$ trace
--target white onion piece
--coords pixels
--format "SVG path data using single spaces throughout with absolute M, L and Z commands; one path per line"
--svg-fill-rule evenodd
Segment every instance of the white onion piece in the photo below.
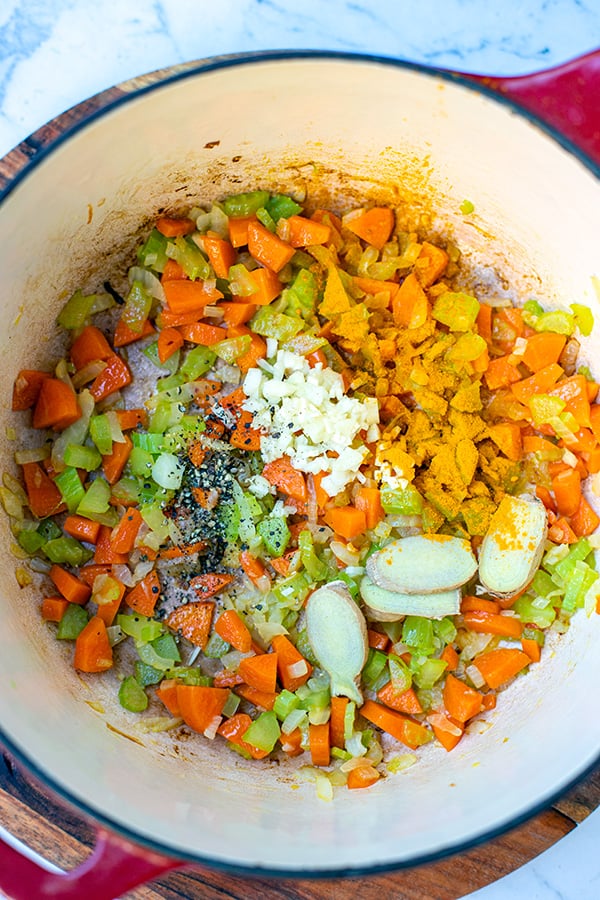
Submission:
M 72 377 L 72 383 L 74 388 L 79 389 L 84 385 L 94 380 L 106 367 L 106 362 L 99 360 L 93 360 L 76 372 Z
M 111 570 L 112 575 L 126 586 L 130 588 L 135 586 L 136 581 L 129 567 L 124 564 L 113 564 Z
M 20 465 L 33 462 L 38 462 L 48 458 L 50 455 L 50 447 L 45 445 L 45 446 L 23 450 L 15 451 L 14 456 L 15 462 Z
M 223 717 L 219 715 L 220 716 L 214 716 L 209 725 L 204 731 L 203 733 L 206 738 L 213 740 L 216 736 L 218 729 L 220 725 L 223 720 Z
M 466 667 L 465 672 L 466 676 L 470 679 L 476 689 L 482 688 L 486 683 L 479 670 L 475 665 L 470 665 Z
M 184 470 L 184 466 L 174 454 L 168 453 L 162 453 L 155 461 L 152 468 L 152 477 L 157 484 L 161 487 L 172 490 L 178 490 L 181 486 Z
M 338 541 L 332 541 L 330 544 L 330 548 L 336 557 L 338 559 L 347 566 L 357 566 L 360 560 L 360 551 L 356 550 L 349 550 L 347 545 Z
M 117 413 L 113 410 L 109 410 L 106 414 L 107 420 L 109 425 L 111 438 L 113 442 L 120 443 L 125 443 L 126 439 L 120 426 Z
M 130 284 L 137 280 L 142 283 L 151 296 L 157 299 L 163 303 L 166 302 L 165 293 L 162 285 L 159 279 L 153 273 L 146 269 L 138 266 L 134 266 L 129 269 L 128 278 Z

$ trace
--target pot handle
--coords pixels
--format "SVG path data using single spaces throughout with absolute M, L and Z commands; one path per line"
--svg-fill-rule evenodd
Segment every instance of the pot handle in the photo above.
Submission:
M 477 76 L 465 74 L 466 78 L 502 95 L 533 114 L 591 159 L 596 165 L 600 167 L 600 50 L 596 50 L 555 67 L 528 75 L 511 77 Z
M 183 865 L 180 861 L 168 858 L 130 843 L 102 829 L 97 829 L 95 847 L 89 857 L 75 869 L 61 874 L 48 871 L 7 843 L 0 839 L 0 891 L 12 900 L 25 900 L 51 898 L 62 900 L 114 900 L 134 888 L 168 871 Z

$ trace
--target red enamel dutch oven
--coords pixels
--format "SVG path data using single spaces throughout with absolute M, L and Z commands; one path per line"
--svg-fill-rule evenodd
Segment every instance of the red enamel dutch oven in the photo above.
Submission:
M 507 290 L 519 301 L 534 296 L 551 308 L 586 302 L 600 318 L 592 277 L 600 274 L 600 52 L 546 72 L 518 78 L 474 78 L 380 58 L 321 53 L 273 53 L 212 60 L 130 94 L 70 131 L 32 161 L 5 191 L 0 208 L 0 269 L 2 276 L 0 397 L 9 398 L 15 371 L 54 359 L 61 349 L 50 325 L 65 298 L 78 287 L 91 290 L 124 265 L 143 229 L 161 209 L 178 210 L 256 186 L 305 193 L 311 203 L 345 205 L 366 199 L 409 207 L 417 227 L 456 243 L 473 281 L 482 291 Z M 116 689 L 110 678 L 81 680 L 39 619 L 36 588 L 17 588 L 6 520 L 0 542 L 2 625 L 0 632 L 0 740 L 46 786 L 98 824 L 97 848 L 85 865 L 66 875 L 48 874 L 7 846 L 0 846 L 0 888 L 16 900 L 50 897 L 107 900 L 173 867 L 198 863 L 241 873 L 301 877 L 370 873 L 412 865 L 457 852 L 517 824 L 540 810 L 599 762 L 600 720 L 591 703 L 600 677 L 600 617 L 577 613 L 569 631 L 546 649 L 543 662 L 502 694 L 484 732 L 467 736 L 451 754 L 430 745 L 415 766 L 362 792 L 340 791 L 333 803 L 325 803 L 285 765 L 246 761 L 206 740 L 136 732 L 134 718 L 115 704 Z M 8 466 L 15 446 L 3 437 L 15 418 L 2 403 L 2 456 Z M 600 330 L 582 347 L 582 360 L 595 368 Z M 465 197 L 476 207 L 469 216 L 459 211 Z

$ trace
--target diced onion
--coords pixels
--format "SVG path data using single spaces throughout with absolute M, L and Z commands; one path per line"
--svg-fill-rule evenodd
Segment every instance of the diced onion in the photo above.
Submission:
M 15 451 L 14 456 L 16 463 L 20 465 L 33 462 L 38 462 L 48 458 L 51 451 L 49 446 L 43 446 L 41 447 Z
M 223 310 L 216 306 L 208 305 L 204 307 L 203 314 L 204 318 L 210 318 L 222 320 L 223 318 Z
M 107 421 L 110 429 L 110 435 L 113 442 L 120 443 L 125 443 L 126 440 L 120 425 L 117 413 L 113 410 L 109 410 L 106 414 Z
M 361 757 L 353 757 L 343 762 L 339 770 L 346 773 L 358 768 L 372 767 L 372 761 L 363 756 Z
M 301 677 L 308 673 L 308 667 L 306 661 L 303 659 L 288 665 L 287 668 L 288 676 L 291 678 Z
M 126 564 L 113 564 L 111 570 L 112 575 L 127 587 L 134 587 L 137 582 L 130 569 Z
M 223 720 L 223 717 L 219 715 L 220 716 L 214 716 L 209 725 L 204 731 L 203 733 L 206 738 L 213 740 L 216 736 L 218 729 L 220 725 Z
M 73 375 L 72 380 L 73 386 L 77 389 L 94 380 L 106 367 L 106 362 L 99 360 L 93 360 L 84 366 Z
M 164 289 L 159 279 L 151 272 L 147 269 L 137 266 L 129 268 L 128 277 L 130 285 L 135 281 L 141 282 L 151 296 L 163 303 L 165 302 L 165 294 Z
M 152 468 L 152 477 L 157 484 L 161 487 L 172 490 L 178 490 L 181 486 L 184 470 L 184 466 L 174 454 L 168 453 L 162 453 L 155 461 Z
M 466 676 L 470 679 L 473 684 L 475 688 L 479 689 L 485 685 L 486 683 L 478 668 L 474 665 L 469 665 L 465 670 Z
M 357 566 L 360 560 L 360 551 L 354 549 L 350 550 L 347 545 L 339 541 L 331 541 L 330 548 L 338 560 L 339 560 L 347 566 Z
M 431 713 L 427 718 L 427 722 L 433 726 L 451 735 L 458 737 L 462 735 L 461 729 L 453 724 L 447 717 L 439 713 Z
M 333 787 L 327 775 L 317 771 L 315 782 L 316 780 L 316 789 L 318 798 L 329 803 L 333 798 Z

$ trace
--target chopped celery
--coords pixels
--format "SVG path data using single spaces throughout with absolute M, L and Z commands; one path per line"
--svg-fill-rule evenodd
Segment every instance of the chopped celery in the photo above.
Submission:
M 217 515 L 224 533 L 223 536 L 227 543 L 234 543 L 238 536 L 241 518 L 240 509 L 236 504 L 231 504 L 223 503 L 218 506 Z
M 415 682 L 420 689 L 431 689 L 436 682 L 442 677 L 447 667 L 447 663 L 442 659 L 428 658 L 414 671 L 413 676 Z
M 148 698 L 144 690 L 137 681 L 134 676 L 128 676 L 121 682 L 118 693 L 118 698 L 120 703 L 123 708 L 131 712 L 142 712 L 148 707 Z
M 456 637 L 457 631 L 453 621 L 451 617 L 446 617 L 439 620 L 433 620 L 433 626 L 434 634 L 442 640 L 444 644 L 449 644 L 453 642 Z
M 349 592 L 354 599 L 358 597 L 360 588 L 356 580 L 351 576 L 347 574 L 346 570 L 342 570 L 337 573 L 336 579 L 344 582 Z
M 238 536 L 242 542 L 248 544 L 256 537 L 256 528 L 254 522 L 253 509 L 248 498 L 249 494 L 243 490 L 236 480 L 232 483 L 234 499 L 239 511 Z
M 71 536 L 63 536 L 44 543 L 43 551 L 50 561 L 56 564 L 67 564 L 73 566 L 81 566 L 93 556 L 93 552 L 85 548 L 81 543 Z
M 212 349 L 216 355 L 225 362 L 229 364 L 234 364 L 238 358 L 249 351 L 251 344 L 251 337 L 248 333 L 240 336 L 225 339 L 213 345 Z
M 213 632 L 210 637 L 203 652 L 207 658 L 221 658 L 231 649 L 229 643 L 224 640 L 215 632 Z
M 582 335 L 589 336 L 593 330 L 594 324 L 594 318 L 591 309 L 585 305 L 577 303 L 572 303 L 570 307 L 573 313 L 577 325 Z
M 544 312 L 543 308 L 539 302 L 533 299 L 526 302 L 523 306 L 523 319 L 528 326 L 535 327 L 535 323 L 537 320 Z
M 384 510 L 387 514 L 402 515 L 419 515 L 423 508 L 423 498 L 417 489 L 411 483 L 405 488 L 383 488 L 381 492 L 381 503 Z
M 569 336 L 576 330 L 575 316 L 563 310 L 552 310 L 554 311 L 545 312 L 537 317 L 533 325 L 534 329 L 539 332 L 553 332 Z
M 24 529 L 17 533 L 17 540 L 20 546 L 30 555 L 34 554 L 46 543 L 46 539 L 36 530 Z
M 524 594 L 517 599 L 512 607 L 517 614 L 524 625 L 532 624 L 542 629 L 548 628 L 554 621 L 556 617 L 556 611 L 550 604 L 543 608 L 540 608 L 534 605 L 531 595 Z
M 235 296 L 246 297 L 256 293 L 257 288 L 256 283 L 250 272 L 243 263 L 238 263 L 230 267 L 229 271 L 230 287 L 231 293 Z
M 164 633 L 150 642 L 155 651 L 161 658 L 170 660 L 180 662 L 181 658 L 177 644 L 172 634 L 168 633 Z
M 312 649 L 312 647 L 309 641 L 306 629 L 298 631 L 295 643 L 297 649 L 306 660 L 314 666 L 318 666 L 319 662 L 316 657 Z
M 163 658 L 158 654 L 150 643 L 144 643 L 137 646 L 137 650 L 140 660 L 144 663 L 164 672 L 171 668 L 172 668 L 173 660 Z
M 302 212 L 302 207 L 287 195 L 280 194 L 276 194 L 271 196 L 265 204 L 265 208 L 276 223 L 281 218 L 288 218 L 293 215 L 296 215 Z
M 271 197 L 267 191 L 253 191 L 230 196 L 223 201 L 222 206 L 223 210 L 228 217 L 237 218 L 246 217 L 256 213 L 258 209 L 266 207 Z
M 407 616 L 404 621 L 402 632 L 402 641 L 408 646 L 415 649 L 420 653 L 426 656 L 431 654 L 434 650 L 433 627 L 432 621 L 423 617 L 411 616 Z
M 537 627 L 525 627 L 522 635 L 523 639 L 530 640 L 535 640 L 541 648 L 545 645 L 545 636 L 544 632 Z
M 137 614 L 119 614 L 116 622 L 125 634 L 134 638 L 136 644 L 148 643 L 155 639 L 164 633 L 164 626 L 159 622 L 153 619 Z
M 89 616 L 86 610 L 82 607 L 74 603 L 70 603 L 60 621 L 57 631 L 57 638 L 63 640 L 75 640 L 89 621 Z
M 262 540 L 266 550 L 272 557 L 280 557 L 285 551 L 290 539 L 290 532 L 285 519 L 280 516 L 269 516 L 258 523 L 257 527 L 257 531 Z
M 169 243 L 166 248 L 167 256 L 173 259 L 181 266 L 187 277 L 192 280 L 201 279 L 207 279 L 214 277 L 210 265 L 199 248 L 190 237 L 178 236 L 173 243 Z
M 81 290 L 77 290 L 69 299 L 61 311 L 57 319 L 58 324 L 67 330 L 80 329 L 87 323 L 90 318 L 96 297 L 96 295 L 92 295 L 84 296 Z
M 162 434 L 154 434 L 142 432 L 132 432 L 131 437 L 134 448 L 138 447 L 151 454 L 156 455 L 160 454 L 164 448 L 164 438 Z
M 202 346 L 197 346 L 190 350 L 180 368 L 180 373 L 187 381 L 194 381 L 203 375 L 211 369 L 216 359 L 216 355 L 212 350 Z
M 572 572 L 569 577 L 562 605 L 562 609 L 570 612 L 583 607 L 586 593 L 598 579 L 598 574 L 584 562 L 577 561 Z
M 285 312 L 310 320 L 314 315 L 318 293 L 317 286 L 317 281 L 314 274 L 308 269 L 304 268 L 298 272 L 290 286 L 286 289 L 284 294 L 286 301 L 286 305 Z
M 181 403 L 176 402 L 169 400 L 158 403 L 152 414 L 149 425 L 149 432 L 163 435 L 166 430 L 177 425 L 180 421 L 184 414 L 184 409 Z
M 273 706 L 273 710 L 279 719 L 283 721 L 294 710 L 298 708 L 300 704 L 300 700 L 298 696 L 286 689 L 283 689 L 278 695 Z
M 274 311 L 270 306 L 261 306 L 250 321 L 250 326 L 255 333 L 268 338 L 272 338 L 282 342 L 288 341 L 295 337 L 304 327 L 304 321 L 297 317 Z
M 534 425 L 537 426 L 554 422 L 560 415 L 565 408 L 566 402 L 559 397 L 541 393 L 533 395 L 526 400 L 532 415 Z
M 112 453 L 112 440 L 110 423 L 105 413 L 91 417 L 90 423 L 90 435 L 100 454 L 104 455 L 108 455 Z
M 133 332 L 137 334 L 141 334 L 144 324 L 150 313 L 152 305 L 152 296 L 141 281 L 134 280 L 127 295 L 126 300 L 121 312 L 121 319 L 128 328 Z
M 402 693 L 409 689 L 412 683 L 412 673 L 404 661 L 400 658 L 390 653 L 388 660 L 388 664 L 392 685 L 395 692 Z
M 142 353 L 157 367 L 168 372 L 172 375 L 176 373 L 179 367 L 180 357 L 180 350 L 175 351 L 168 359 L 163 362 L 160 361 L 158 354 L 158 342 L 154 341 L 147 346 Z
M 180 373 L 168 376 L 158 380 L 156 386 L 158 394 L 184 385 L 186 380 L 185 377 Z
M 318 557 L 315 550 L 311 532 L 305 528 L 298 537 L 298 544 L 300 551 L 302 563 L 308 574 L 314 581 L 325 581 L 329 576 L 329 569 L 325 563 Z
M 557 563 L 553 572 L 565 581 L 572 576 L 577 562 L 583 562 L 590 554 L 592 550 L 590 542 L 585 538 L 581 538 L 579 541 L 571 546 L 567 555 Z
M 300 608 L 313 586 L 313 582 L 308 573 L 299 572 L 273 585 L 272 592 L 278 603 L 285 607 L 289 607 L 293 605 L 296 609 Z
M 248 728 L 243 735 L 243 740 L 253 746 L 266 752 L 271 752 L 274 748 L 281 735 L 280 727 L 275 712 L 271 710 L 262 713 L 252 723 Z
M 303 685 L 297 692 L 300 707 L 309 711 L 318 710 L 323 710 L 329 707 L 331 697 L 328 685 L 318 690 L 306 690 L 307 686 Z
M 383 631 L 388 637 L 393 644 L 399 641 L 401 637 L 403 628 L 403 621 L 393 621 L 391 622 L 382 622 L 381 627 Z
M 140 447 L 134 446 L 129 457 L 128 464 L 131 471 L 134 475 L 144 478 L 151 477 L 152 468 L 154 461 L 152 454 Z
M 55 482 L 70 513 L 75 512 L 85 495 L 85 490 L 82 484 L 76 469 L 73 467 L 68 467 L 56 476 Z
M 231 717 L 236 713 L 242 699 L 231 690 L 222 709 L 222 715 L 226 717 Z
M 109 508 L 109 502 L 111 494 L 111 489 L 107 482 L 101 477 L 97 477 L 89 486 L 77 507 L 77 514 L 89 518 L 93 519 L 100 514 L 106 513 Z
M 46 519 L 40 523 L 36 530 L 39 535 L 46 541 L 60 537 L 62 533 L 61 529 L 58 526 L 52 519 Z
M 259 222 L 263 225 L 270 231 L 274 233 L 276 229 L 276 224 L 272 217 L 268 211 L 265 207 L 260 207 L 256 212 L 256 216 Z
M 140 499 L 140 491 L 138 483 L 133 478 L 124 477 L 112 486 L 112 496 L 121 504 L 125 506 L 136 505 Z
M 195 686 L 212 686 L 212 679 L 208 676 L 204 675 L 198 667 L 188 666 L 175 666 L 167 668 L 164 674 L 166 678 L 178 680 L 187 685 Z
M 463 292 L 458 293 L 447 291 L 436 298 L 433 306 L 432 315 L 434 319 L 449 327 L 451 331 L 466 332 L 472 330 L 479 312 L 480 305 L 476 298 Z
M 354 701 L 350 701 L 346 706 L 344 717 L 344 740 L 347 741 L 351 738 L 354 731 L 355 718 L 356 714 L 356 704 Z
M 352 755 L 347 751 L 339 748 L 334 745 L 331 749 L 331 756 L 335 759 L 339 759 L 343 761 L 346 761 L 352 758 Z
M 138 660 L 134 664 L 135 678 L 142 687 L 146 687 L 150 685 L 158 684 L 162 680 L 164 676 L 163 672 Z
M 67 466 L 77 468 L 83 469 L 89 472 L 94 470 L 99 467 L 102 461 L 101 455 L 96 448 L 71 444 L 65 448 L 64 457 L 64 461 Z
M 539 569 L 536 573 L 531 584 L 531 588 L 534 594 L 544 598 L 557 589 L 550 575 L 541 569 Z
M 162 272 L 168 259 L 166 251 L 169 240 L 155 228 L 154 228 L 144 244 L 139 247 L 137 251 L 137 258 L 141 265 L 150 268 L 157 272 Z
M 369 688 L 374 689 L 381 676 L 385 674 L 385 680 L 388 680 L 386 669 L 388 658 L 386 654 L 376 649 L 370 648 L 368 654 L 367 661 L 362 671 L 362 680 Z

